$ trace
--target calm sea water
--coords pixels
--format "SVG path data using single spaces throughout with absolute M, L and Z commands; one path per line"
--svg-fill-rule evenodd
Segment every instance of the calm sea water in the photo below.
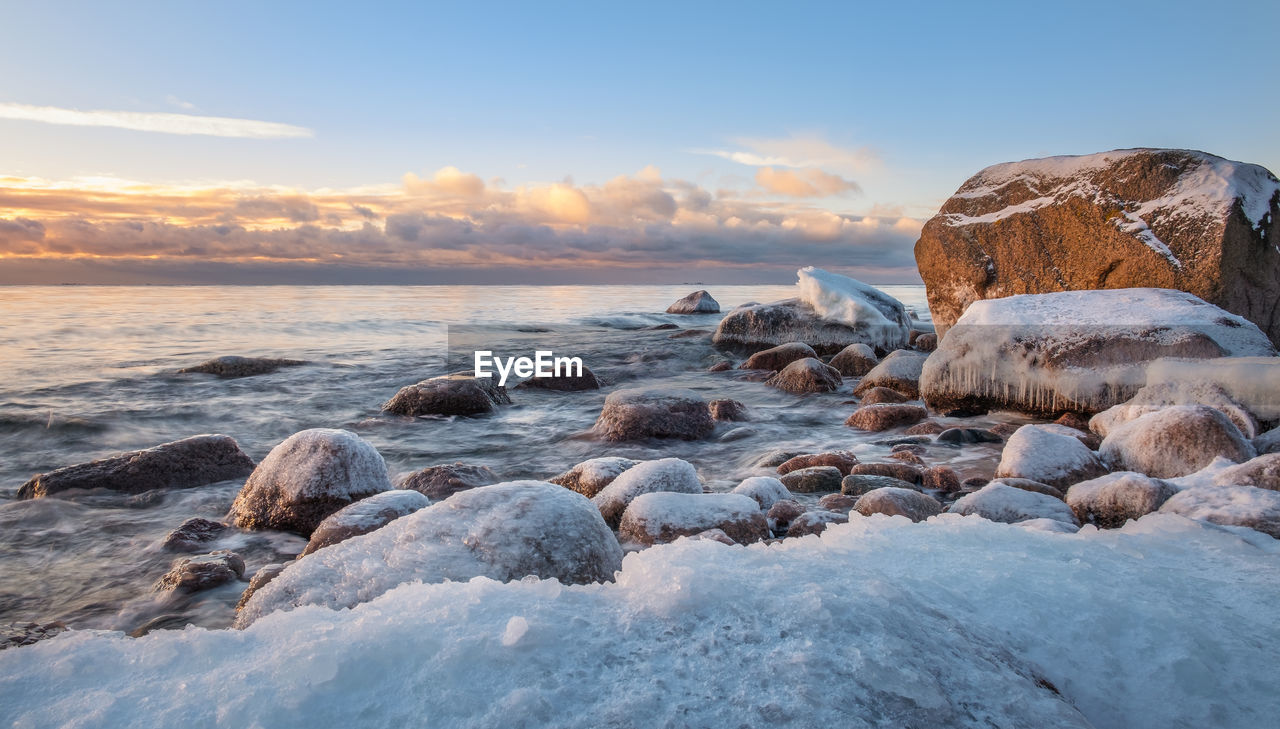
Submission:
M 380 449 L 394 475 L 457 460 L 487 465 L 506 478 L 547 478 L 587 458 L 612 454 L 641 458 L 677 456 L 692 461 L 711 488 L 726 489 L 752 474 L 752 460 L 771 448 L 819 449 L 848 448 L 873 456 L 889 450 L 845 426 L 848 392 L 795 397 L 732 374 L 710 374 L 705 369 L 723 356 L 704 338 L 670 339 L 672 332 L 642 329 L 664 323 L 713 330 L 720 315 L 672 316 L 660 312 L 695 286 L 453 287 L 0 287 L 0 527 L 0 622 L 61 619 L 79 626 L 131 630 L 158 616 L 172 624 L 227 625 L 243 585 L 231 585 L 176 603 L 149 593 L 175 557 L 156 546 L 165 533 L 191 516 L 223 517 L 241 482 L 134 497 L 98 492 L 18 503 L 12 496 L 33 473 L 202 433 L 231 434 L 256 461 L 291 433 L 316 426 L 353 429 Z M 487 417 L 418 419 L 383 416 L 379 407 L 401 387 L 444 372 L 448 326 L 500 324 L 525 343 L 581 358 L 606 384 L 601 392 L 572 393 L 514 390 L 513 405 Z M 708 441 L 609 445 L 585 437 L 609 389 L 650 385 L 685 386 L 706 396 L 738 398 L 752 410 L 751 423 L 721 425 Z M 229 354 L 297 358 L 312 363 L 263 376 L 227 380 L 175 371 L 212 357 Z M 299 552 L 302 540 L 280 533 L 235 534 L 215 546 L 238 550 L 253 569 Z M 792 286 L 712 286 L 724 310 L 748 301 L 771 301 L 795 295 Z M 923 286 L 883 287 L 927 320 Z M 984 452 L 966 449 L 977 464 Z

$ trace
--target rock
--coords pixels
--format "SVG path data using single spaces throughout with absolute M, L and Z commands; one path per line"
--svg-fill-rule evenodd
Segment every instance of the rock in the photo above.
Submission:
M 217 540 L 228 528 L 225 524 L 201 518 L 197 517 L 186 520 L 178 527 L 167 534 L 162 543 L 162 548 L 169 551 L 197 551 L 209 543 Z
M 936 350 L 938 341 L 936 332 L 926 332 L 919 335 L 912 344 L 918 350 L 922 352 L 928 353 Z
M 732 539 L 721 529 L 709 529 L 689 537 L 692 540 L 700 540 L 713 541 L 730 546 L 735 546 L 738 544 Z
M 1186 489 L 1170 497 L 1160 508 L 1160 513 L 1171 513 L 1220 525 L 1252 528 L 1280 540 L 1280 492 L 1248 486 L 1206 486 Z
M 516 481 L 471 489 L 396 520 L 375 531 L 342 542 L 299 559 L 249 598 L 235 620 L 235 627 L 244 628 L 268 613 L 303 605 L 320 605 L 336 610 L 369 601 L 402 584 L 411 582 L 434 583 L 469 580 L 479 576 L 506 583 L 532 576 L 569 585 L 609 581 L 621 567 L 622 549 L 596 509 L 588 499 L 560 486 L 538 481 Z
M 765 384 L 794 394 L 800 394 L 818 392 L 833 392 L 841 387 L 842 381 L 838 371 L 815 358 L 807 358 L 793 362 L 769 379 Z
M 861 396 L 860 404 L 865 405 L 887 403 L 902 403 L 907 402 L 910 398 L 894 390 L 884 387 L 877 386 L 864 391 Z
M 923 488 L 948 493 L 953 493 L 961 490 L 961 481 L 955 470 L 948 466 L 935 466 L 925 470 L 921 475 L 921 484 Z
M 915 523 L 942 513 L 942 506 L 936 499 L 912 489 L 889 487 L 884 487 L 872 490 L 859 497 L 854 508 L 862 515 L 884 514 L 890 516 L 900 515 L 906 517 Z
M 34 476 L 21 487 L 16 495 L 18 499 L 42 498 L 73 489 L 105 489 L 127 494 L 137 494 L 156 489 L 190 488 L 245 477 L 255 468 L 252 460 L 242 452 L 234 439 L 225 435 L 199 435 L 146 449 L 70 466 Z
M 923 456 L 928 452 L 927 448 L 923 445 L 913 442 L 904 442 L 893 444 L 890 448 L 892 458 L 895 454 L 906 453 L 918 456 Z
M 705 338 L 709 339 L 712 335 L 712 332 L 708 330 L 695 328 L 673 333 L 667 337 L 670 339 L 682 339 Z
M 913 482 L 905 481 L 890 476 L 866 474 L 852 474 L 842 479 L 840 490 L 843 494 L 851 496 L 860 496 L 880 488 L 902 488 L 913 489 L 917 488 Z
M 180 374 L 194 373 L 214 375 L 221 378 L 241 378 L 272 373 L 281 368 L 305 365 L 306 361 L 289 359 L 229 356 L 222 356 L 202 363 L 198 365 L 178 370 Z
M 252 596 L 256 592 L 280 574 L 289 565 L 281 563 L 273 563 L 265 565 L 257 570 L 251 578 L 247 587 L 242 594 L 236 606 L 236 611 L 240 611 Z
M 181 559 L 153 586 L 153 591 L 158 592 L 172 591 L 190 593 L 205 590 L 240 579 L 244 575 L 245 563 L 239 555 L 228 550 L 219 550 L 206 555 Z
M 927 468 L 928 464 L 920 455 L 912 451 L 899 451 L 890 453 L 889 458 L 900 461 L 905 464 L 909 464 L 921 469 Z
M 914 484 L 921 480 L 922 469 L 918 466 L 905 463 L 885 463 L 859 463 L 850 470 L 850 475 L 864 475 L 885 476 Z
M 857 410 L 845 421 L 845 425 L 862 430 L 878 432 L 892 428 L 916 424 L 927 416 L 926 409 L 914 405 L 885 403 L 862 406 Z
M 801 342 L 791 342 L 755 353 L 744 362 L 739 369 L 770 370 L 781 370 L 793 362 L 809 358 L 814 358 L 818 356 L 810 346 Z
M 746 426 L 729 429 L 715 440 L 721 443 L 727 443 L 745 439 L 756 435 L 758 431 L 754 428 Z
M 456 462 L 452 464 L 443 464 L 431 466 L 410 474 L 399 483 L 398 489 L 415 491 L 433 500 L 442 500 L 460 491 L 497 483 L 501 480 L 492 470 L 485 466 Z
M 593 430 L 597 436 L 609 441 L 623 441 L 650 438 L 671 438 L 693 440 L 704 438 L 714 430 L 714 422 L 707 404 L 700 396 L 690 390 L 659 388 L 620 389 L 609 394 Z
M 1054 424 L 1060 425 L 1084 432 L 1089 432 L 1089 418 L 1077 413 L 1070 412 L 1064 414 L 1054 421 Z
M 818 504 L 819 509 L 838 513 L 847 514 L 852 511 L 859 498 L 841 493 L 832 493 L 824 496 L 819 499 Z
M 980 484 L 984 486 L 988 483 L 999 483 L 1023 490 L 1047 495 L 1060 500 L 1065 500 L 1065 495 L 1063 491 L 1050 485 L 1029 478 L 1007 477 L 997 479 Z
M 805 455 L 804 451 L 799 451 L 787 449 L 773 449 L 763 454 L 752 463 L 753 468 L 768 468 L 777 467 L 789 460 L 800 455 Z
M 1183 292 L 1159 289 L 1123 289 L 1119 290 L 1077 291 L 1019 296 L 975 302 L 940 341 L 938 349 L 927 360 L 920 379 L 921 396 L 932 409 L 948 414 L 977 414 L 993 410 L 1009 410 L 1053 418 L 1064 412 L 1095 413 L 1130 399 L 1161 364 L 1161 358 L 1209 359 L 1244 357 L 1274 358 L 1274 347 L 1255 325 Z
M 830 525 L 848 523 L 849 519 L 849 514 L 830 511 L 819 510 L 804 512 L 791 521 L 786 533 L 787 538 L 821 534 Z
M 722 372 L 732 370 L 733 366 L 732 362 L 726 360 L 722 360 L 717 362 L 707 369 L 708 372 Z
M 778 502 L 792 499 L 792 494 L 778 478 L 758 476 L 745 479 L 733 489 L 731 493 L 747 496 L 755 500 L 760 509 L 767 512 Z
M 430 499 L 416 490 L 393 490 L 372 495 L 345 507 L 325 518 L 312 533 L 301 557 L 353 537 L 378 529 L 394 520 L 430 505 Z
M 963 515 L 977 515 L 992 521 L 1010 523 L 1040 518 L 1052 519 L 1076 526 L 1077 522 L 1073 512 L 1062 500 L 1043 494 L 1017 488 L 994 480 L 975 492 L 959 498 L 947 511 Z
M 622 542 L 646 546 L 671 542 L 682 536 L 691 536 L 709 529 L 720 529 L 734 542 L 741 544 L 757 542 L 770 536 L 765 516 L 754 499 L 740 494 L 698 494 L 663 492 L 641 494 L 630 503 L 624 512 L 619 525 L 619 538 Z
M 1257 453 L 1261 454 L 1280 453 L 1280 427 L 1271 430 L 1259 436 L 1252 441 Z
M 576 465 L 568 471 L 550 479 L 549 482 L 566 487 L 589 498 L 593 497 L 625 471 L 640 462 L 620 457 L 602 457 L 588 460 Z
M 254 470 L 236 497 L 227 519 L 242 529 L 273 529 L 292 532 L 307 538 L 323 519 L 354 501 L 391 489 L 385 462 L 374 447 L 349 431 L 329 429 L 311 429 L 294 434 L 273 449 Z
M 1078 157 L 1060 157 L 995 165 L 970 178 L 924 227 L 914 253 L 926 287 L 931 313 L 940 334 L 944 334 L 973 301 L 1019 294 L 1036 294 L 1068 290 L 1150 287 L 1184 290 L 1252 321 L 1280 344 L 1280 310 L 1273 305 L 1280 293 L 1280 262 L 1271 246 L 1280 236 L 1280 212 L 1276 178 L 1262 167 L 1230 161 L 1203 152 L 1135 148 Z
M 842 475 L 839 469 L 833 466 L 814 466 L 798 469 L 781 475 L 780 481 L 791 491 L 797 493 L 812 493 L 840 491 Z
M 797 271 L 800 299 L 825 320 L 839 321 L 859 331 L 861 338 L 844 343 L 846 345 L 858 341 L 869 344 L 884 352 L 906 346 L 912 329 L 910 316 L 901 302 L 873 287 L 851 278 L 812 267 L 807 267 Z
M 767 512 L 767 520 L 772 531 L 776 533 L 786 532 L 790 524 L 804 512 L 804 507 L 796 501 L 788 499 L 775 502 Z
M 1100 528 L 1119 528 L 1131 519 L 1136 520 L 1159 509 L 1164 502 L 1179 491 L 1173 484 L 1132 472 L 1119 472 L 1076 484 L 1067 491 L 1066 501 L 1082 524 L 1093 524 Z
M 406 416 L 468 416 L 494 412 L 499 405 L 510 404 L 511 400 L 503 386 L 497 384 L 497 379 L 490 377 L 478 378 L 466 373 L 458 373 L 428 379 L 403 388 L 391 399 L 382 406 L 383 411 Z
M 978 476 L 963 478 L 962 483 L 962 489 L 967 491 L 976 490 L 990 483 L 990 479 Z
M 666 458 L 661 460 L 643 461 L 624 471 L 598 493 L 592 500 L 606 523 L 611 527 L 616 528 L 627 506 L 637 497 L 645 493 L 668 492 L 703 494 L 702 485 L 693 466 L 687 462 L 676 458 Z
M 879 361 L 871 347 L 863 343 L 856 343 L 848 346 L 832 357 L 829 363 L 834 368 L 844 377 L 862 377 L 873 369 Z
M 642 327 L 638 328 L 642 331 L 667 331 L 679 329 L 679 325 L 668 322 L 655 325 Z
M 1258 422 L 1254 415 L 1231 397 L 1222 386 L 1215 382 L 1161 382 L 1144 386 L 1130 400 L 1094 415 L 1088 422 L 1087 428 L 1104 437 L 1112 430 L 1143 415 L 1173 405 L 1204 405 L 1219 410 L 1232 421 L 1246 438 L 1252 438 L 1258 435 Z
M 554 375 L 544 377 L 534 376 L 519 383 L 516 387 L 526 389 L 543 389 L 564 392 L 573 392 L 600 389 L 601 385 L 595 374 L 586 366 L 582 365 L 581 374 L 577 374 L 577 368 L 566 367 L 566 374 Z
M 1227 467 L 1216 473 L 1213 483 L 1217 485 L 1244 485 L 1271 490 L 1280 491 L 1280 453 L 1271 453 L 1258 456 L 1241 464 Z
M 1007 439 L 1023 425 L 1019 423 L 999 423 L 991 427 L 990 431 L 1003 439 Z
M 717 421 L 730 422 L 735 422 L 748 420 L 746 406 L 742 403 L 738 401 L 730 399 L 716 399 L 709 402 L 709 408 L 712 418 Z
M 777 469 L 779 474 L 786 474 L 800 469 L 818 466 L 832 466 L 837 468 L 842 475 L 847 475 L 853 467 L 857 465 L 859 461 L 853 454 L 843 451 L 836 451 L 816 454 L 808 454 L 798 455 L 778 465 Z
M 686 314 L 719 313 L 720 307 L 717 301 L 705 290 L 699 290 L 684 297 L 674 303 L 665 312 L 669 314 Z
M 1103 476 L 1108 470 L 1100 458 L 1074 435 L 1078 431 L 1057 425 L 1024 425 L 1008 439 L 995 474 L 997 478 L 1007 477 L 1031 479 L 1054 487 L 1062 491 L 1073 484 Z
M 1226 416 L 1210 406 L 1173 406 L 1146 414 L 1111 431 L 1104 440 L 1100 449 L 1101 457 L 1118 470 L 1136 471 L 1157 478 L 1172 478 L 1191 474 L 1206 466 L 1218 455 L 1238 463 L 1251 459 L 1256 455 L 1252 446 Z
M 31 645 L 42 640 L 53 637 L 65 631 L 68 627 L 59 620 L 43 624 L 33 622 L 23 623 L 10 623 L 0 627 L 0 649 Z
M 957 445 L 979 443 L 998 443 L 1003 442 L 1003 438 L 991 430 L 976 428 L 949 428 L 938 433 L 937 442 Z
M 899 392 L 908 399 L 915 399 L 920 396 L 919 382 L 927 355 L 909 350 L 901 349 L 890 353 L 874 368 L 864 376 L 854 392 L 855 396 L 861 396 L 872 388 L 883 387 Z
M 949 428 L 940 424 L 933 420 L 927 420 L 911 427 L 905 430 L 904 434 L 913 436 L 922 435 L 939 435 Z

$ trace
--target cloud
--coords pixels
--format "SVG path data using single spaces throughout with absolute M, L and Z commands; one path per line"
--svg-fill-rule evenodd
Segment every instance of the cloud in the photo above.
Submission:
M 850 192 L 861 193 L 861 188 L 854 182 L 818 169 L 790 170 L 785 169 L 779 170 L 772 167 L 762 167 L 756 172 L 755 181 L 760 187 L 769 192 L 790 197 L 828 197 Z
M 166 96 L 165 101 L 170 105 L 185 111 L 192 111 L 197 110 L 197 106 L 195 104 L 170 94 Z
M 869 147 L 848 148 L 835 145 L 821 137 L 814 135 L 793 135 L 785 138 L 765 138 L 743 137 L 732 140 L 739 149 L 693 149 L 692 153 L 715 156 L 748 166 L 761 167 L 821 168 L 849 174 L 860 174 L 876 169 L 880 164 L 879 156 Z
M 0 119 L 6 119 L 75 126 L 109 127 L 148 132 L 184 135 L 199 135 L 255 139 L 306 138 L 315 136 L 313 131 L 303 127 L 281 123 L 244 119 L 155 112 L 108 111 L 104 110 L 89 111 L 52 107 L 0 102 Z

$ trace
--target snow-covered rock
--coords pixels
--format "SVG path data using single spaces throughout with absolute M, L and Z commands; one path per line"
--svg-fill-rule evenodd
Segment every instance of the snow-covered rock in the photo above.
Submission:
M 673 492 L 695 494 L 703 493 L 702 485 L 693 466 L 687 462 L 675 457 L 641 462 L 625 470 L 594 496 L 592 500 L 607 524 L 612 527 L 617 526 L 627 506 L 637 497 L 645 493 L 662 492 Z
M 404 583 L 421 582 L 466 581 L 479 576 L 506 582 L 531 575 L 572 585 L 610 580 L 621 566 L 622 550 L 613 534 L 587 498 L 559 486 L 540 481 L 515 481 L 464 491 L 431 506 L 395 520 L 380 529 L 344 541 L 300 559 L 255 593 L 246 603 L 235 621 L 241 629 L 272 612 L 314 604 L 336 609 L 367 602 Z
M 1159 509 L 1164 502 L 1179 491 L 1173 484 L 1132 472 L 1118 472 L 1075 484 L 1066 492 L 1066 502 L 1081 523 L 1095 525 L 1101 528 L 1119 528 L 1129 520 L 1136 520 Z
M 848 513 L 819 509 L 804 512 L 796 517 L 790 522 L 786 531 L 786 537 L 799 537 L 823 533 L 830 525 L 848 523 L 850 517 Z
M 814 267 L 805 267 L 798 271 L 799 298 L 815 310 L 822 318 L 841 322 L 866 333 L 866 338 L 859 341 L 887 350 L 906 346 L 911 328 L 910 318 L 901 302 L 868 285 L 849 277 L 831 273 Z
M 1179 477 L 1196 472 L 1220 456 L 1236 462 L 1245 462 L 1256 455 L 1252 446 L 1226 416 L 1216 409 L 1206 406 L 1172 406 L 1143 415 L 1110 431 L 1099 449 L 1100 456 L 1118 470 L 1136 471 L 1157 478 Z
M 810 345 L 800 342 L 791 342 L 757 352 L 752 355 L 741 365 L 740 369 L 755 370 L 781 370 L 793 362 L 809 358 L 816 358 L 817 354 Z
M 332 429 L 311 429 L 294 434 L 271 450 L 251 474 L 233 502 L 228 519 L 242 529 L 274 529 L 308 536 L 323 519 L 347 505 L 364 497 L 392 489 L 384 460 L 375 448 L 352 432 Z
M 923 407 L 907 404 L 882 403 L 862 406 L 846 419 L 845 425 L 861 430 L 876 432 L 915 424 L 927 417 L 927 412 Z
M 1140 416 L 1173 405 L 1205 405 L 1219 410 L 1233 422 L 1245 437 L 1252 438 L 1258 434 L 1258 423 L 1254 415 L 1230 397 L 1224 388 L 1216 382 L 1196 381 L 1160 382 L 1144 386 L 1129 400 L 1094 415 L 1089 422 L 1089 428 L 1094 432 L 1105 437 L 1111 430 Z
M 600 457 L 581 462 L 566 472 L 547 480 L 552 483 L 563 486 L 590 498 L 595 496 L 623 472 L 639 462 L 621 457 Z
M 105 489 L 130 494 L 136 494 L 156 489 L 189 488 L 244 477 L 254 469 L 254 463 L 241 450 L 234 439 L 225 435 L 199 435 L 141 450 L 130 452 L 90 462 L 68 466 L 34 476 L 21 486 L 17 494 L 18 499 L 42 498 L 73 489 Z
M 940 341 L 938 349 L 927 359 L 920 380 L 921 394 L 930 407 L 941 412 L 976 413 L 1000 409 L 1052 416 L 1064 411 L 1097 412 L 1127 400 L 1148 382 L 1148 369 L 1160 358 L 1274 357 L 1275 350 L 1266 336 L 1251 322 L 1208 304 L 1187 293 L 1164 289 L 1122 289 L 1025 295 L 974 302 Z
M 1058 425 L 1022 425 L 1007 441 L 995 474 L 997 478 L 1007 477 L 1032 479 L 1064 491 L 1073 484 L 1099 477 L 1108 470 L 1096 453 L 1083 444 L 1072 429 Z
M 720 309 L 718 302 L 705 290 L 699 290 L 684 297 L 675 302 L 665 312 L 669 314 L 685 314 L 718 313 Z
M 611 441 L 623 441 L 650 438 L 670 438 L 694 440 L 706 437 L 715 429 L 707 402 L 691 390 L 655 387 L 617 390 L 607 396 L 602 411 L 593 428 L 593 432 L 599 437 Z
M 1065 501 L 1065 495 L 1062 490 L 1041 482 L 1032 479 L 1012 477 L 1005 477 L 1003 478 L 993 479 L 986 483 L 998 483 L 1024 490 L 1046 495 L 1061 500 Z
M 1186 383 L 1214 385 L 1222 389 L 1228 398 L 1258 420 L 1274 423 L 1280 420 L 1280 356 L 1229 356 L 1210 360 L 1167 358 L 1154 361 L 1147 367 L 1147 386 L 1166 384 L 1180 388 Z
M 219 550 L 209 554 L 181 559 L 156 583 L 153 589 L 157 592 L 171 592 L 190 593 L 205 590 L 240 579 L 244 575 L 245 567 L 244 560 L 236 553 L 226 550 Z
M 839 491 L 843 476 L 838 468 L 833 466 L 811 466 L 790 471 L 780 476 L 780 481 L 791 491 L 797 493 L 815 493 Z
M 1060 499 L 1051 496 L 1022 489 L 997 481 L 993 481 L 980 489 L 957 500 L 949 509 L 950 513 L 965 515 L 977 515 L 992 521 L 1007 523 L 1014 523 L 1032 519 L 1045 518 L 1057 520 L 1075 526 L 1077 521 L 1070 507 Z
M 786 499 L 775 502 L 769 509 L 766 516 L 771 531 L 775 533 L 782 533 L 786 532 L 791 522 L 805 512 L 805 508 L 798 502 L 792 499 Z
M 373 531 L 398 518 L 430 506 L 430 499 L 416 490 L 391 490 L 372 495 L 353 503 L 326 517 L 312 533 L 302 555 L 306 555 L 350 538 Z
M 1280 491 L 1280 453 L 1270 453 L 1261 455 L 1238 465 L 1228 466 L 1217 471 L 1213 477 L 1213 484 L 1218 485 L 1245 485 L 1272 490 Z
M 843 377 L 860 377 L 865 375 L 873 369 L 878 363 L 875 351 L 865 343 L 856 343 L 848 346 L 832 357 L 829 364 L 838 370 Z
M 733 489 L 732 493 L 747 496 L 756 501 L 760 509 L 766 512 L 778 501 L 792 499 L 792 494 L 779 479 L 765 476 L 756 476 L 745 479 Z
M 1160 512 L 1175 514 L 1220 525 L 1247 527 L 1280 539 L 1280 492 L 1251 486 L 1208 486 L 1186 489 L 1170 497 L 1160 508 Z
M 432 500 L 442 500 L 460 491 L 497 483 L 501 480 L 492 470 L 485 466 L 456 462 L 452 464 L 443 464 L 427 467 L 406 476 L 399 483 L 398 488 L 416 491 Z
M 498 406 L 512 403 L 506 389 L 493 377 L 477 377 L 468 373 L 456 373 L 428 379 L 401 389 L 381 407 L 386 412 L 409 416 L 471 416 L 493 412 Z
M 859 497 L 854 507 L 856 511 L 865 516 L 876 514 L 904 516 L 914 522 L 922 521 L 942 512 L 942 505 L 932 497 L 914 490 L 905 488 L 885 487 L 872 490 Z
M 748 544 L 769 538 L 769 529 L 760 506 L 753 498 L 741 494 L 653 492 L 640 495 L 629 504 L 624 512 L 619 525 L 619 539 L 624 543 L 645 546 L 671 542 L 682 536 L 692 536 L 710 529 L 720 529 L 737 544 Z
M 854 395 L 861 395 L 874 387 L 884 387 L 900 393 L 910 399 L 919 398 L 919 382 L 924 365 L 928 355 L 904 349 L 900 349 L 892 352 L 864 376 L 854 391 Z
M 765 384 L 793 394 L 801 394 L 817 392 L 833 392 L 839 389 L 842 383 L 842 379 L 838 371 L 815 358 L 805 358 L 791 363 L 768 379 Z

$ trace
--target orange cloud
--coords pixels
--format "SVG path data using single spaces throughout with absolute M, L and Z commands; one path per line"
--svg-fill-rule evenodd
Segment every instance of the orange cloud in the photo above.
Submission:
M 813 198 L 828 197 L 850 192 L 861 192 L 860 187 L 854 182 L 818 169 L 808 169 L 796 170 L 762 167 L 756 172 L 755 181 L 760 187 L 769 192 L 790 197 L 803 198 L 808 197 Z

